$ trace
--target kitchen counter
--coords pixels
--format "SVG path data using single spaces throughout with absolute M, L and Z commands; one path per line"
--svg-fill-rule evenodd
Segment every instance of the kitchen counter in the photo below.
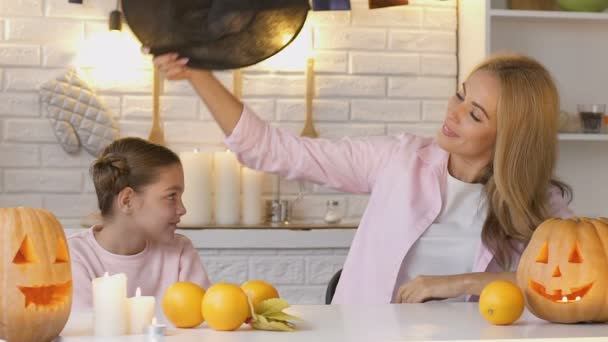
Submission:
M 462 341 L 497 340 L 504 342 L 515 339 L 519 341 L 553 342 L 564 341 L 591 342 L 608 341 L 608 326 L 604 324 L 554 324 L 538 319 L 526 311 L 516 324 L 509 326 L 495 326 L 486 322 L 479 314 L 477 303 L 455 303 L 433 302 L 424 304 L 342 306 L 338 305 L 327 305 L 293 306 L 286 311 L 304 319 L 304 322 L 298 323 L 296 332 L 278 332 L 252 331 L 249 326 L 243 325 L 239 330 L 231 332 L 218 332 L 208 328 L 205 324 L 195 329 L 170 329 L 164 341 L 186 342 L 211 341 L 223 342 L 288 341 L 292 342 L 305 341 L 450 341 L 458 340 Z M 100 341 L 91 336 L 91 314 L 74 313 L 63 332 L 60 342 L 77 342 Z M 102 339 L 107 342 L 132 341 L 145 341 L 143 334 Z
M 231 226 L 211 226 L 199 228 L 178 229 L 177 233 L 183 234 L 192 240 L 194 247 L 198 249 L 215 248 L 335 248 L 349 248 L 357 227 L 357 222 L 332 225 L 313 223 L 295 222 L 288 224 L 270 224 L 250 226 L 235 225 Z M 67 237 L 87 228 L 65 229 Z

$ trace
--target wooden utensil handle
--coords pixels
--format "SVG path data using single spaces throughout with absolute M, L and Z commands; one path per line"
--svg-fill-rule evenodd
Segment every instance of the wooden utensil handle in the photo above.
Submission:
M 312 120 L 312 110 L 314 94 L 314 58 L 307 58 L 306 81 L 306 120 Z
M 301 136 L 309 137 L 314 138 L 318 137 L 318 133 L 316 131 L 314 127 L 313 120 L 313 109 L 314 87 L 314 59 L 309 57 L 307 61 L 306 74 L 306 113 L 305 124 L 303 129 L 301 133 Z
M 233 72 L 233 93 L 236 98 L 240 100 L 242 96 L 242 85 L 243 81 L 242 77 L 242 73 L 241 69 L 235 69 Z
M 161 80 L 161 76 L 156 67 L 153 70 L 153 123 L 159 123 L 160 113 L 160 100 Z
M 165 141 L 163 128 L 161 124 L 160 113 L 160 95 L 162 83 L 161 75 L 155 67 L 153 70 L 153 109 L 152 126 L 149 135 L 148 140 L 153 143 L 160 145 L 165 145 Z

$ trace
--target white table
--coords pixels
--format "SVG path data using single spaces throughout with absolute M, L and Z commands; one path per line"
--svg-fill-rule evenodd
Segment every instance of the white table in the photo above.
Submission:
M 164 337 L 165 341 L 197 342 L 280 341 L 296 342 L 301 341 L 313 342 L 320 341 L 397 341 L 486 340 L 499 339 L 503 342 L 507 339 L 535 339 L 532 341 L 579 341 L 583 342 L 608 341 L 608 324 L 579 324 L 573 325 L 553 324 L 537 319 L 526 311 L 516 324 L 509 326 L 495 326 L 488 323 L 479 315 L 477 303 L 448 303 L 434 302 L 423 304 L 360 306 L 316 305 L 306 306 L 302 305 L 290 307 L 289 312 L 306 320 L 298 324 L 298 332 L 277 332 L 253 331 L 249 326 L 243 325 L 239 330 L 231 332 L 218 332 L 211 329 L 205 324 L 195 329 L 169 329 L 169 336 Z M 96 338 L 91 335 L 91 315 L 74 313 L 62 334 L 60 342 L 113 341 L 146 341 L 145 335 L 135 335 L 110 338 Z

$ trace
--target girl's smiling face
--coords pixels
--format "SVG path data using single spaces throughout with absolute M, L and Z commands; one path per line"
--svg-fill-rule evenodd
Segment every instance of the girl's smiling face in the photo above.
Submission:
M 184 189 L 184 176 L 181 164 L 174 164 L 172 165 L 158 168 L 158 177 L 156 181 L 143 187 L 142 189 L 134 194 L 133 201 L 133 213 L 132 218 L 139 231 L 143 232 L 146 237 L 152 240 L 163 242 L 168 242 L 172 240 L 176 229 L 181 217 L 187 212 L 182 202 L 182 196 Z

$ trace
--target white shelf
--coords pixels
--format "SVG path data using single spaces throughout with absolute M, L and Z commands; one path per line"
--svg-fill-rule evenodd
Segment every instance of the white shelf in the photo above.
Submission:
M 608 141 L 608 134 L 593 134 L 573 133 L 560 133 L 558 137 L 560 141 Z
M 490 10 L 490 17 L 501 18 L 520 18 L 549 19 L 564 20 L 562 19 L 581 20 L 603 20 L 608 21 L 608 12 L 579 12 L 557 11 L 541 11 L 519 10 L 497 9 Z

